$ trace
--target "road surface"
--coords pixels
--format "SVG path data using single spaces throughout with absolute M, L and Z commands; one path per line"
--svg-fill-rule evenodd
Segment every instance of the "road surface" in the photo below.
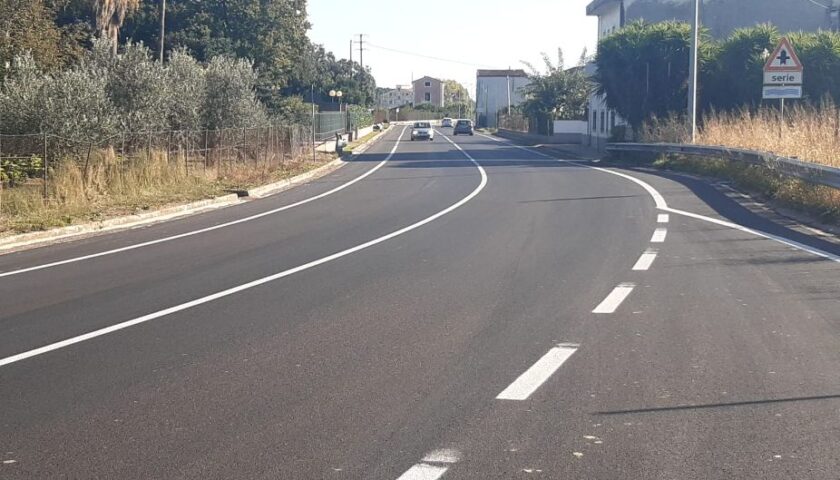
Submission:
M 472 479 L 508 478 L 783 479 L 837 479 L 840 464 L 840 248 L 757 217 L 700 180 L 561 161 L 486 136 L 452 137 L 442 129 L 434 142 L 410 142 L 400 126 L 347 166 L 317 181 L 276 196 L 172 222 L 0 257 L 0 478 Z

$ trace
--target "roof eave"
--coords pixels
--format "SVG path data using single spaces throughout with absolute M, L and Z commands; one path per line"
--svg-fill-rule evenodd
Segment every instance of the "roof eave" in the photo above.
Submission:
M 598 16 L 603 12 L 603 8 L 609 5 L 613 4 L 620 3 L 620 0 L 594 0 L 586 7 L 586 12 L 587 16 Z

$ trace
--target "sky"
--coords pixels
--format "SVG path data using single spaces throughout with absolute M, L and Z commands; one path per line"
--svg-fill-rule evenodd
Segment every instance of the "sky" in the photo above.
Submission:
M 340 58 L 348 58 L 351 38 L 357 41 L 360 33 L 365 35 L 364 65 L 370 67 L 379 87 L 410 84 L 412 80 L 427 75 L 432 77 L 457 80 L 466 87 L 474 98 L 476 68 L 525 68 L 520 61 L 525 60 L 542 69 L 541 51 L 556 59 L 558 47 L 563 49 L 567 67 L 575 65 L 585 47 L 592 54 L 597 43 L 597 19 L 586 16 L 585 11 L 589 0 L 308 0 L 308 12 L 312 28 L 309 33 L 310 38 Z M 358 45 L 354 44 L 353 60 L 359 61 Z

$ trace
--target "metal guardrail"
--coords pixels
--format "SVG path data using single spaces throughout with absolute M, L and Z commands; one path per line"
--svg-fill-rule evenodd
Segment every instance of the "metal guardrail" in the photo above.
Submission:
M 811 183 L 840 189 L 840 168 L 827 166 L 792 158 L 779 156 L 771 153 L 742 149 L 724 147 L 662 143 L 612 143 L 607 145 L 606 150 L 613 153 L 679 154 L 691 156 L 714 157 L 751 165 L 761 166 L 781 175 L 800 179 Z

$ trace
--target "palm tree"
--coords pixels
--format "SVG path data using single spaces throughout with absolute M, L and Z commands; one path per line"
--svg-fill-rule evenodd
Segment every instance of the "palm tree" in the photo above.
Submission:
M 101 37 L 106 38 L 111 42 L 112 51 L 116 53 L 118 45 L 119 32 L 125 20 L 127 14 L 135 10 L 139 7 L 139 0 L 94 0 L 94 7 L 96 15 L 96 23 Z

